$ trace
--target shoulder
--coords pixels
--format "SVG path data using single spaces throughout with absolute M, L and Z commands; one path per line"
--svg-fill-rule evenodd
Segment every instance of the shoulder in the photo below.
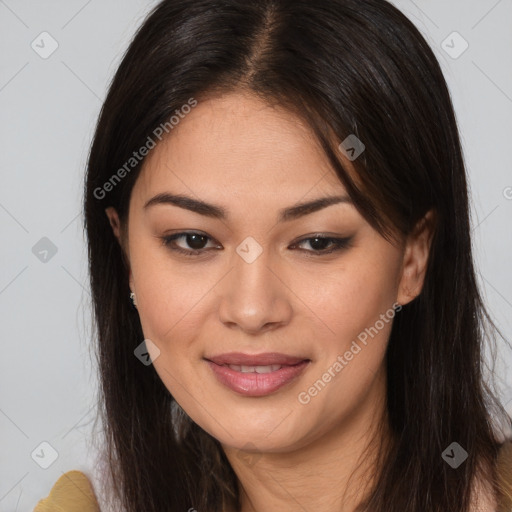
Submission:
M 486 481 L 485 485 L 482 480 L 477 480 L 477 481 L 473 488 L 473 492 L 471 502 L 470 512 L 498 512 L 498 501 L 493 490 Z
M 58 479 L 52 488 L 48 496 L 38 502 L 33 512 L 54 512 L 58 511 L 73 512 L 100 512 L 99 506 L 94 493 L 91 483 L 85 474 L 79 471 L 73 470 L 65 473 Z
M 507 440 L 501 446 L 498 455 L 496 466 L 496 480 L 498 495 L 495 492 L 488 481 L 483 478 L 477 479 L 473 489 L 473 497 L 470 512 L 512 512 L 512 440 Z
M 497 467 L 497 482 L 500 493 L 501 493 L 499 506 L 497 510 L 499 512 L 512 512 L 512 438 L 503 443 L 498 454 Z

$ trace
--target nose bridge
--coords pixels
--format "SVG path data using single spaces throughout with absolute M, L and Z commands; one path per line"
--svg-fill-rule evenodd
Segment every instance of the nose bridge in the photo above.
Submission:
M 279 324 L 287 321 L 291 310 L 287 297 L 286 288 L 276 274 L 276 270 L 272 264 L 272 255 L 268 249 L 264 248 L 252 237 L 247 237 L 239 245 L 233 254 L 232 267 L 222 288 L 222 298 L 219 311 L 221 322 L 235 324 L 246 331 L 256 331 L 270 324 Z

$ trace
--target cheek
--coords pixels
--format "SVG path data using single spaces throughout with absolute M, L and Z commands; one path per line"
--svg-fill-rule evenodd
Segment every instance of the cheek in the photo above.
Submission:
M 396 298 L 398 273 L 401 265 L 396 253 L 385 244 L 373 250 L 361 251 L 344 261 L 343 268 L 339 268 L 320 279 L 316 276 L 316 286 L 310 288 L 308 299 L 304 301 L 315 315 L 311 317 L 319 334 L 318 366 L 306 384 L 313 387 L 301 389 L 311 401 L 307 407 L 319 414 L 325 415 L 335 422 L 364 400 L 364 396 L 369 392 L 383 362 L 395 312 L 392 307 Z M 338 399 L 340 395 L 344 397 L 342 405 Z
M 202 305 L 207 298 L 209 291 L 215 286 L 216 280 L 212 274 L 199 265 L 192 265 L 176 264 L 166 253 L 166 248 L 158 246 L 159 242 L 152 241 L 152 249 L 142 249 L 138 247 L 134 247 L 130 254 L 132 274 L 137 295 L 138 311 L 144 333 L 146 337 L 155 339 L 164 344 L 169 340 L 185 340 L 189 339 L 188 332 L 200 325 L 199 317 Z
M 201 346 L 196 342 L 201 338 L 200 326 L 204 324 L 204 313 L 203 309 L 208 292 L 216 282 L 206 272 L 198 274 L 197 270 L 185 270 L 183 265 L 179 270 L 171 265 L 169 258 L 158 256 L 152 251 L 138 251 L 132 259 L 132 269 L 138 300 L 138 313 L 145 338 L 152 341 L 158 346 L 160 353 L 153 363 L 155 369 L 166 388 L 192 417 L 201 417 L 201 409 L 196 409 L 198 399 L 202 403 L 205 399 L 203 393 L 205 388 L 198 377 L 198 360 L 202 357 Z M 195 400 L 191 400 L 190 389 L 194 389 Z
M 356 338 L 358 334 L 375 324 L 383 314 L 389 313 L 397 297 L 399 263 L 394 252 L 380 248 L 379 250 L 354 253 L 343 261 L 343 265 L 320 275 L 316 273 L 312 276 L 303 275 L 295 284 L 294 290 L 307 307 L 306 309 L 322 334 L 332 339 L 341 340 L 346 343 Z

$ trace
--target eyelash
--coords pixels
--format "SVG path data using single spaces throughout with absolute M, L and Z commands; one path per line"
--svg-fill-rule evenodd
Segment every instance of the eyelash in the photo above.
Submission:
M 308 253 L 313 253 L 314 257 L 327 255 L 351 247 L 353 237 L 340 238 L 332 237 L 325 237 L 318 234 L 298 241 L 293 245 L 296 246 L 306 241 L 317 240 L 327 240 L 332 242 L 333 246 L 330 250 L 304 250 Z M 198 235 L 206 238 L 212 241 L 211 237 L 198 232 L 180 232 L 172 235 L 161 237 L 162 245 L 163 245 L 173 251 L 189 256 L 199 256 L 204 253 L 208 249 L 186 250 L 171 243 L 188 235 Z

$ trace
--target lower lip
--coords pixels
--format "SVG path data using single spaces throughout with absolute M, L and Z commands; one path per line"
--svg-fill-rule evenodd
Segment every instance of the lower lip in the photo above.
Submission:
M 227 366 L 222 366 L 207 360 L 207 362 L 217 378 L 220 382 L 230 389 L 240 394 L 247 396 L 264 396 L 274 392 L 300 375 L 310 362 L 306 360 L 293 366 L 284 366 L 280 369 L 269 373 L 259 374 L 254 372 L 248 373 L 244 373 L 233 370 Z

